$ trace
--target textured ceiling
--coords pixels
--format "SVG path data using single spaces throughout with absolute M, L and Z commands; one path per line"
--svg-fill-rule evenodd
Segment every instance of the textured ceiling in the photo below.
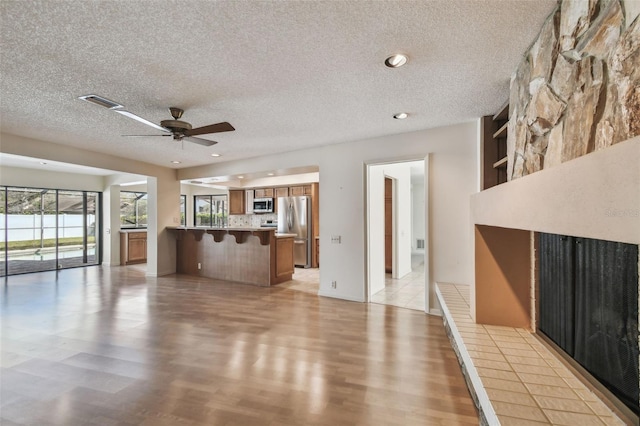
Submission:
M 1 1 L 1 125 L 4 132 L 177 168 L 231 160 L 422 129 L 466 121 L 494 112 L 507 98 L 509 75 L 555 5 L 555 0 L 332 1 L 89 1 Z M 161 137 L 125 138 L 123 134 L 155 134 L 156 130 L 98 106 L 76 99 L 92 92 L 123 104 L 128 110 L 154 122 L 171 118 L 166 107 L 177 106 L 186 109 L 183 119 L 196 127 L 229 120 L 237 131 L 203 137 L 220 142 L 211 148 Z M 400 69 L 388 69 L 382 64 L 385 58 L 395 52 L 407 53 L 410 62 Z M 404 110 L 411 115 L 407 120 L 392 120 L 393 114 Z M 212 152 L 223 154 L 218 160 L 208 156 Z

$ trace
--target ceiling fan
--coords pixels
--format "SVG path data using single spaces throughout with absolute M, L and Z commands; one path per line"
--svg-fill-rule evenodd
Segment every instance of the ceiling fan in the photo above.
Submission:
M 85 95 L 78 98 L 101 106 L 102 106 L 154 128 L 165 133 L 153 135 L 122 135 L 127 136 L 141 137 L 144 136 L 172 136 L 174 140 L 180 141 L 184 140 L 206 146 L 212 146 L 218 142 L 196 137 L 198 135 L 217 133 L 231 131 L 236 130 L 229 122 L 222 122 L 196 128 L 192 128 L 192 124 L 180 120 L 184 112 L 182 108 L 170 107 L 169 110 L 174 120 L 162 120 L 159 125 L 152 122 L 123 109 L 122 105 L 99 96 L 95 95 Z

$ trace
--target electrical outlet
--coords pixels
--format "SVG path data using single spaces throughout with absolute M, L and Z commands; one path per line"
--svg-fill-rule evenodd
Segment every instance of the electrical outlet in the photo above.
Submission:
M 202 267 L 201 263 L 198 263 L 197 265 L 199 271 L 200 269 L 201 271 Z
M 332 281 L 331 283 L 331 287 L 334 289 L 338 288 L 337 287 L 337 281 Z
M 331 238 L 331 243 L 334 244 L 340 244 L 341 242 L 341 236 L 339 235 L 332 235 Z

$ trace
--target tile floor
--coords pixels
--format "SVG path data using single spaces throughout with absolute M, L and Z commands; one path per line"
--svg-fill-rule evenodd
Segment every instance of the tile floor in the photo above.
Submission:
M 379 304 L 391 305 L 411 309 L 424 311 L 425 302 L 424 279 L 424 265 L 422 256 L 412 256 L 412 272 L 401 279 L 393 279 L 389 273 L 385 280 L 385 288 L 373 296 L 371 302 Z M 306 269 L 296 267 L 293 280 L 277 285 L 280 287 L 287 288 L 313 294 L 317 294 L 319 289 L 319 269 Z
M 292 280 L 279 284 L 278 287 L 291 289 L 317 295 L 319 288 L 319 268 L 308 268 L 308 269 L 296 267 Z
M 391 274 L 386 274 L 385 284 L 385 288 L 372 295 L 371 302 L 381 304 L 390 305 L 417 310 L 425 311 L 425 292 L 424 269 L 423 256 L 412 256 L 412 272 L 400 279 L 395 279 L 391 278 Z
M 470 380 L 474 384 L 473 374 L 484 390 L 475 390 L 482 407 L 485 392 L 492 406 L 482 410 L 486 412 L 494 411 L 501 425 L 539 425 L 543 424 L 562 425 L 620 425 L 624 423 L 531 333 L 524 329 L 475 324 L 470 315 L 470 303 L 469 286 L 438 283 L 437 288 L 438 299 L 441 304 L 446 321 L 450 323 L 452 343 L 462 360 L 470 359 L 472 365 L 464 365 Z

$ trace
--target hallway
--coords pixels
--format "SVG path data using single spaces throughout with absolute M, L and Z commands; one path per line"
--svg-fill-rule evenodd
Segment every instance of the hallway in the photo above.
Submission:
M 408 274 L 400 279 L 394 279 L 387 273 L 385 279 L 385 287 L 373 295 L 371 301 L 373 303 L 396 306 L 411 309 L 425 311 L 425 288 L 424 265 L 424 255 L 412 255 L 412 271 Z

